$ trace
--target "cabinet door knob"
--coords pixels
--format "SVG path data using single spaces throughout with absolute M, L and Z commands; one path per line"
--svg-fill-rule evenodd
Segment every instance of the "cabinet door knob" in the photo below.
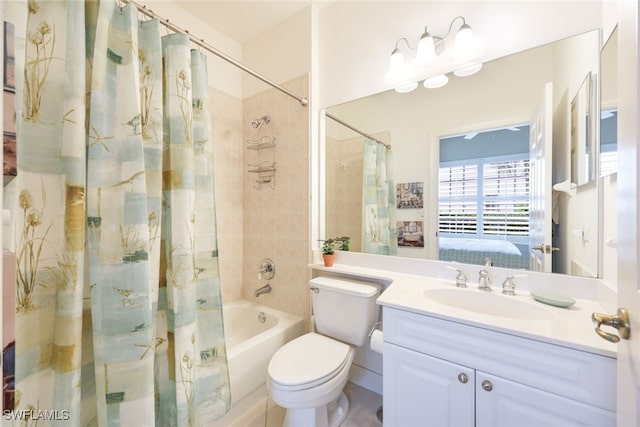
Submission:
M 458 379 L 460 382 L 461 383 L 466 384 L 468 382 L 468 378 L 467 374 L 463 373 L 459 373 L 461 374 L 458 374 Z
M 481 384 L 482 388 L 486 391 L 491 391 L 493 388 L 493 386 L 491 382 L 487 380 L 484 380 Z

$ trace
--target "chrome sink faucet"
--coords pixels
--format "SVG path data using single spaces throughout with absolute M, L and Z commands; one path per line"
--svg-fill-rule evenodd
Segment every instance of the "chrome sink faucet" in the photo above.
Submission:
M 466 280 L 467 282 L 467 277 L 461 269 L 456 269 L 456 273 L 455 282 L 456 287 L 465 288 L 467 287 Z
M 479 276 L 478 283 L 479 281 L 478 289 L 486 291 L 491 291 L 491 278 L 490 278 L 488 270 L 484 269 L 483 269 L 479 271 Z
M 502 285 L 502 292 L 503 294 L 512 296 L 515 295 L 515 285 L 514 281 L 515 277 L 514 275 L 510 275 L 508 276 L 507 276 Z
M 461 268 L 459 268 L 452 266 L 446 266 L 446 268 L 457 271 L 456 272 L 455 281 L 455 286 L 461 288 L 466 288 L 467 286 L 467 278 L 464 272 Z
M 525 277 L 528 275 L 524 274 L 514 274 L 516 275 L 511 275 L 507 276 L 502 284 L 502 292 L 503 294 L 512 296 L 516 295 L 515 288 L 516 290 L 516 285 L 514 281 L 515 278 L 520 277 Z

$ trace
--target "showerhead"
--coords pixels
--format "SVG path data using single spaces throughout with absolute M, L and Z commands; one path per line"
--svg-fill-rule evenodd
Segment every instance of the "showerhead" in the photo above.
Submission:
M 254 128 L 259 128 L 262 124 L 267 123 L 267 125 L 270 121 L 270 116 L 266 115 L 262 117 L 254 120 L 254 121 L 251 122 L 251 126 Z

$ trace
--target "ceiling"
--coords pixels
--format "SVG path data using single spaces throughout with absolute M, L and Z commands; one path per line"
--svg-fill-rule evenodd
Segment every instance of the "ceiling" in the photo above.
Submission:
M 241 44 L 250 41 L 268 29 L 276 25 L 310 5 L 314 1 L 308 0 L 290 0 L 286 1 L 256 0 L 174 0 L 176 4 L 182 7 L 188 12 L 198 17 L 230 38 Z

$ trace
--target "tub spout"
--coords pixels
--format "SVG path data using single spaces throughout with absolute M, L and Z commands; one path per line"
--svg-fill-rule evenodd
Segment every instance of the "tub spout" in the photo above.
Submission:
M 258 297 L 263 294 L 270 293 L 272 289 L 270 285 L 271 284 L 266 284 L 266 285 L 261 287 L 255 291 L 254 295 L 256 296 L 254 297 Z

